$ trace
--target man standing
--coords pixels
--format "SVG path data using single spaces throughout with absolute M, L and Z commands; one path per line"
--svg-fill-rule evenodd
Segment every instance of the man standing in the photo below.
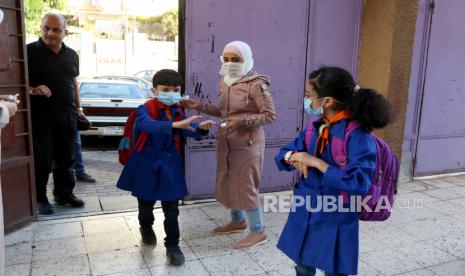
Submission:
M 68 34 L 66 19 L 61 15 L 50 13 L 43 17 L 41 25 L 41 38 L 37 41 L 27 45 L 29 77 L 31 100 L 31 111 L 33 142 L 34 148 L 35 178 L 37 194 L 38 210 L 40 214 L 50 214 L 54 212 L 52 206 L 47 200 L 46 190 L 49 174 L 53 171 L 54 188 L 53 193 L 56 204 L 68 205 L 72 207 L 84 207 L 84 202 L 73 194 L 75 183 L 73 168 L 75 160 L 74 150 L 77 131 L 77 116 L 85 117 L 80 106 L 78 86 L 76 78 L 79 74 L 79 62 L 77 54 L 74 50 L 66 46 L 63 42 L 64 37 Z

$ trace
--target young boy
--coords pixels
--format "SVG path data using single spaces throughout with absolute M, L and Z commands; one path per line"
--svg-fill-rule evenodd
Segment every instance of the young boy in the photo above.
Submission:
M 164 222 L 166 254 L 171 265 L 183 265 L 185 258 L 179 247 L 179 239 L 180 235 L 178 221 L 179 210 L 178 201 L 187 195 L 187 190 L 182 161 L 180 156 L 181 136 L 192 137 L 199 137 L 207 134 L 214 123 L 210 119 L 199 124 L 192 122 L 201 116 L 192 116 L 186 119 L 182 110 L 178 104 L 182 98 L 180 93 L 182 82 L 181 76 L 174 70 L 164 69 L 156 73 L 153 78 L 153 92 L 154 98 L 137 108 L 134 126 L 134 137 L 141 135 L 148 135 L 142 148 L 132 152 L 121 174 L 117 184 L 118 188 L 129 191 L 138 199 L 140 232 L 144 243 L 148 245 L 156 245 L 157 241 L 152 227 L 154 220 L 153 209 L 156 201 L 160 200 L 165 218 Z M 153 110 L 148 110 L 151 106 Z

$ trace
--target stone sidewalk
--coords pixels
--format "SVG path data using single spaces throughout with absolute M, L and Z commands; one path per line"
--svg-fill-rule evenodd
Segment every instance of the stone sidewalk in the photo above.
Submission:
M 240 251 L 233 250 L 230 245 L 245 234 L 234 234 L 222 236 L 213 236 L 210 230 L 228 220 L 227 211 L 216 203 L 189 206 L 181 208 L 180 221 L 182 240 L 181 245 L 186 255 L 187 263 L 178 269 L 167 265 L 163 245 L 149 247 L 141 245 L 136 212 L 43 221 L 36 222 L 23 229 L 6 236 L 6 276 L 22 275 L 117 275 L 121 276 L 144 275 L 294 275 L 293 263 L 276 249 L 275 245 L 287 217 L 287 213 L 266 213 L 265 218 L 270 238 L 267 244 L 251 249 Z M 385 222 L 361 222 L 359 275 L 465 275 L 465 176 L 451 176 L 400 184 L 395 208 L 390 219 Z M 157 208 L 155 229 L 160 242 L 164 236 L 161 211 Z

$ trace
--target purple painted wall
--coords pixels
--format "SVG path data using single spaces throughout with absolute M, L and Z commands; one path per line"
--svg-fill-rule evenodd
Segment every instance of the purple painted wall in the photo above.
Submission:
M 198 100 L 216 103 L 218 89 L 220 62 L 219 58 L 226 43 L 233 40 L 242 40 L 248 43 L 253 49 L 256 71 L 271 76 L 271 88 L 279 120 L 265 128 L 267 140 L 262 186 L 262 190 L 275 190 L 288 187 L 294 183 L 295 175 L 277 171 L 273 159 L 280 147 L 295 137 L 302 128 L 304 83 L 308 70 L 321 64 L 342 66 L 350 70 L 355 70 L 357 62 L 358 24 L 360 16 L 360 0 L 316 0 L 312 1 L 302 0 L 253 0 L 218 1 L 212 0 L 187 1 L 186 12 L 186 93 Z M 200 141 L 188 140 L 186 148 L 186 176 L 191 197 L 204 197 L 214 195 L 216 162 L 215 158 L 215 143 L 213 135 L 208 139 Z M 195 94 L 196 88 L 199 93 Z

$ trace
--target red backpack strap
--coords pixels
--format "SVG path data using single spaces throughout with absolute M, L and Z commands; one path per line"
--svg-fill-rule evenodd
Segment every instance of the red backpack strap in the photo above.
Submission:
M 158 103 L 156 99 L 155 98 L 147 101 L 144 104 L 147 110 L 147 111 L 152 119 L 158 119 L 159 117 L 159 112 Z M 149 136 L 147 132 L 141 132 L 137 138 L 134 145 L 134 149 L 135 149 L 140 152 L 143 148 Z M 135 130 L 135 121 L 134 123 L 134 132 Z
M 148 112 L 152 119 L 156 119 L 155 120 L 159 118 L 159 111 L 158 102 L 156 99 L 156 97 L 145 102 L 145 106 Z

